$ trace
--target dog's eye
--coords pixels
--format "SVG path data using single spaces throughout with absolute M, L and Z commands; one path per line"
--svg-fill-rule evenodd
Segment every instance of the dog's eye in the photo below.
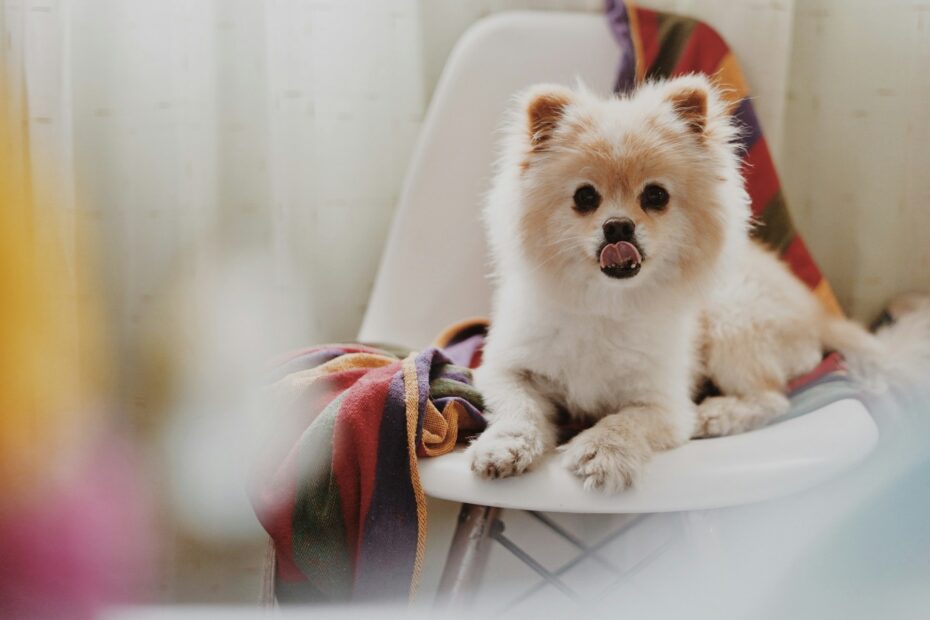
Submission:
M 647 210 L 662 210 L 668 203 L 670 198 L 668 192 L 662 186 L 655 184 L 649 184 L 644 189 L 640 197 L 640 204 L 642 209 Z
M 574 202 L 574 208 L 578 211 L 584 213 L 594 211 L 599 205 L 601 201 L 601 196 L 593 186 L 587 184 L 578 188 L 574 194 L 573 198 Z

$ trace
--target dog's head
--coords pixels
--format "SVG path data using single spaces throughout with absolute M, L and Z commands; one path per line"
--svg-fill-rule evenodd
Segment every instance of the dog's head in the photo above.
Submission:
M 534 274 L 560 282 L 560 286 L 639 288 L 652 285 L 668 286 L 683 281 L 697 282 L 715 269 L 728 237 L 745 235 L 749 212 L 734 146 L 735 132 L 723 98 L 705 78 L 698 76 L 686 77 L 643 85 L 629 97 L 601 99 L 583 90 L 550 85 L 535 86 L 525 94 L 510 127 L 510 151 L 503 165 L 511 167 L 509 186 L 514 205 L 489 204 L 490 209 L 515 209 L 519 212 L 508 220 L 519 239 L 520 254 Z M 495 216 L 489 213 L 492 228 Z

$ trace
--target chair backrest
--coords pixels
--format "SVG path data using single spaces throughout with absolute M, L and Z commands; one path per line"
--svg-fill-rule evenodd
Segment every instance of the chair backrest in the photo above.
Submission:
M 426 346 L 447 325 L 464 318 L 489 314 L 490 286 L 486 278 L 488 259 L 479 216 L 483 197 L 488 188 L 496 151 L 497 129 L 514 93 L 539 81 L 572 84 L 580 77 L 593 92 L 610 93 L 621 54 L 601 14 L 526 12 L 498 14 L 478 22 L 461 38 L 449 58 L 430 105 L 408 173 L 359 338 L 364 341 L 394 343 L 414 347 Z

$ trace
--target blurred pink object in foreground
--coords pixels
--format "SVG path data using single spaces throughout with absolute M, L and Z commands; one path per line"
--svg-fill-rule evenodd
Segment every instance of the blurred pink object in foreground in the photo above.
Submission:
M 99 442 L 98 448 L 84 455 L 84 462 L 57 484 L 21 503 L 12 510 L 0 510 L 0 618 L 93 618 L 104 605 L 138 600 L 149 580 L 149 559 L 151 547 L 148 535 L 148 498 L 140 490 L 137 464 L 124 443 L 109 437 Z

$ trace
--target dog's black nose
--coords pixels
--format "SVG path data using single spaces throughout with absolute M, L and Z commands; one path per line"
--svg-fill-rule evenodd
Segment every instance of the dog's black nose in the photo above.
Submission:
M 605 239 L 608 243 L 616 243 L 622 241 L 632 241 L 634 236 L 635 228 L 635 224 L 630 218 L 612 218 L 604 222 L 603 227 L 603 231 Z

